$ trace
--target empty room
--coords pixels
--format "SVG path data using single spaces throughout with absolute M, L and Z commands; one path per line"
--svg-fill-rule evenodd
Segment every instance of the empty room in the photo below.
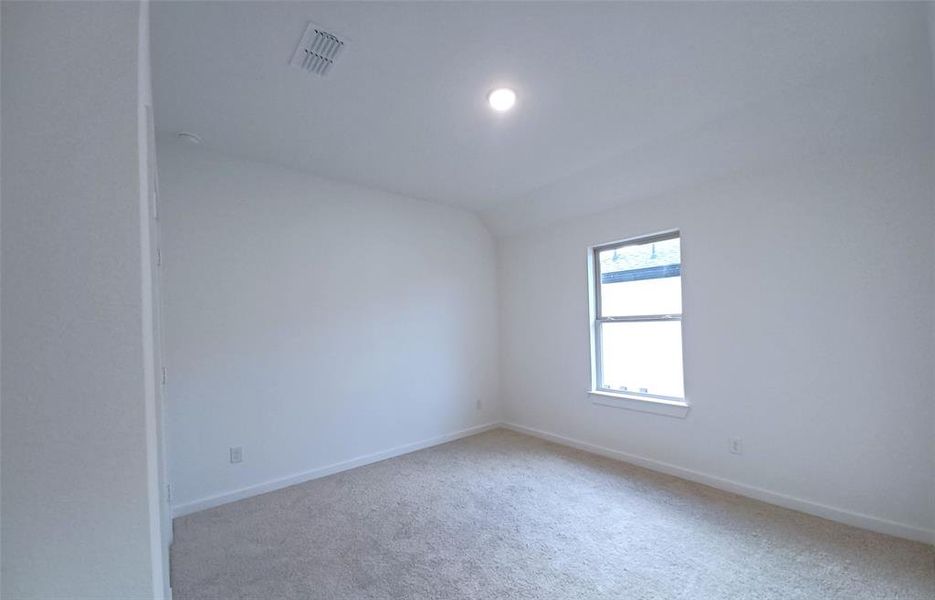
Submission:
M 935 599 L 935 2 L 60 1 L 0 0 L 0 599 L 25 600 L 929 600 Z

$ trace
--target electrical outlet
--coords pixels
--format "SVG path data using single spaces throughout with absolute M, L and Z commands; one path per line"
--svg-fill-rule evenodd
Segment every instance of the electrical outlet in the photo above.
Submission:
M 736 455 L 740 455 L 743 454 L 743 443 L 741 438 L 729 438 L 729 452 Z
M 230 447 L 230 463 L 241 463 L 243 460 L 243 447 Z

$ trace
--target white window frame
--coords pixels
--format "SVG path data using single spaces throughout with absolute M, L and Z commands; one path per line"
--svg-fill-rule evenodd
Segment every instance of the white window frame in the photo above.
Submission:
M 602 386 L 601 331 L 604 323 L 660 321 L 682 321 L 683 313 L 638 315 L 622 317 L 604 317 L 601 312 L 601 300 L 600 253 L 607 250 L 674 239 L 679 239 L 681 246 L 681 233 L 678 229 L 664 232 L 631 238 L 620 241 L 589 247 L 589 286 L 591 333 L 591 386 L 589 392 L 594 403 L 604 405 L 672 416 L 683 417 L 688 413 L 689 405 L 686 397 L 673 397 L 628 390 L 624 391 Z M 682 367 L 684 376 L 684 349 Z

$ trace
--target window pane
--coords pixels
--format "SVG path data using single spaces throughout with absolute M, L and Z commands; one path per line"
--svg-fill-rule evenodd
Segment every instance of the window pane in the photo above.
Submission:
M 601 317 L 661 314 L 681 314 L 680 239 L 666 240 L 599 251 Z
M 676 314 L 681 314 L 681 277 L 668 277 L 625 282 L 601 284 L 601 302 L 602 316 L 622 316 Z
M 645 322 L 625 322 L 601 323 L 601 340 L 602 380 L 599 387 L 613 390 L 634 392 L 680 398 L 684 397 L 682 365 L 681 321 L 649 321 Z

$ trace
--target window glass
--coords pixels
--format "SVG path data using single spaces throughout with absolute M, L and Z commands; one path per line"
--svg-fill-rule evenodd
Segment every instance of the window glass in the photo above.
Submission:
M 684 396 L 682 366 L 681 322 L 677 321 L 635 321 L 603 323 L 601 335 L 601 355 L 603 359 L 602 376 L 604 389 L 619 391 L 680 398 Z
M 681 286 L 680 249 L 679 238 L 603 250 L 599 252 L 600 284 L 600 308 L 602 317 L 658 314 L 681 314 Z
M 595 385 L 598 390 L 636 396 L 684 399 L 681 327 L 682 311 L 680 237 L 677 233 L 596 248 L 594 252 L 595 282 L 595 320 L 594 329 Z

